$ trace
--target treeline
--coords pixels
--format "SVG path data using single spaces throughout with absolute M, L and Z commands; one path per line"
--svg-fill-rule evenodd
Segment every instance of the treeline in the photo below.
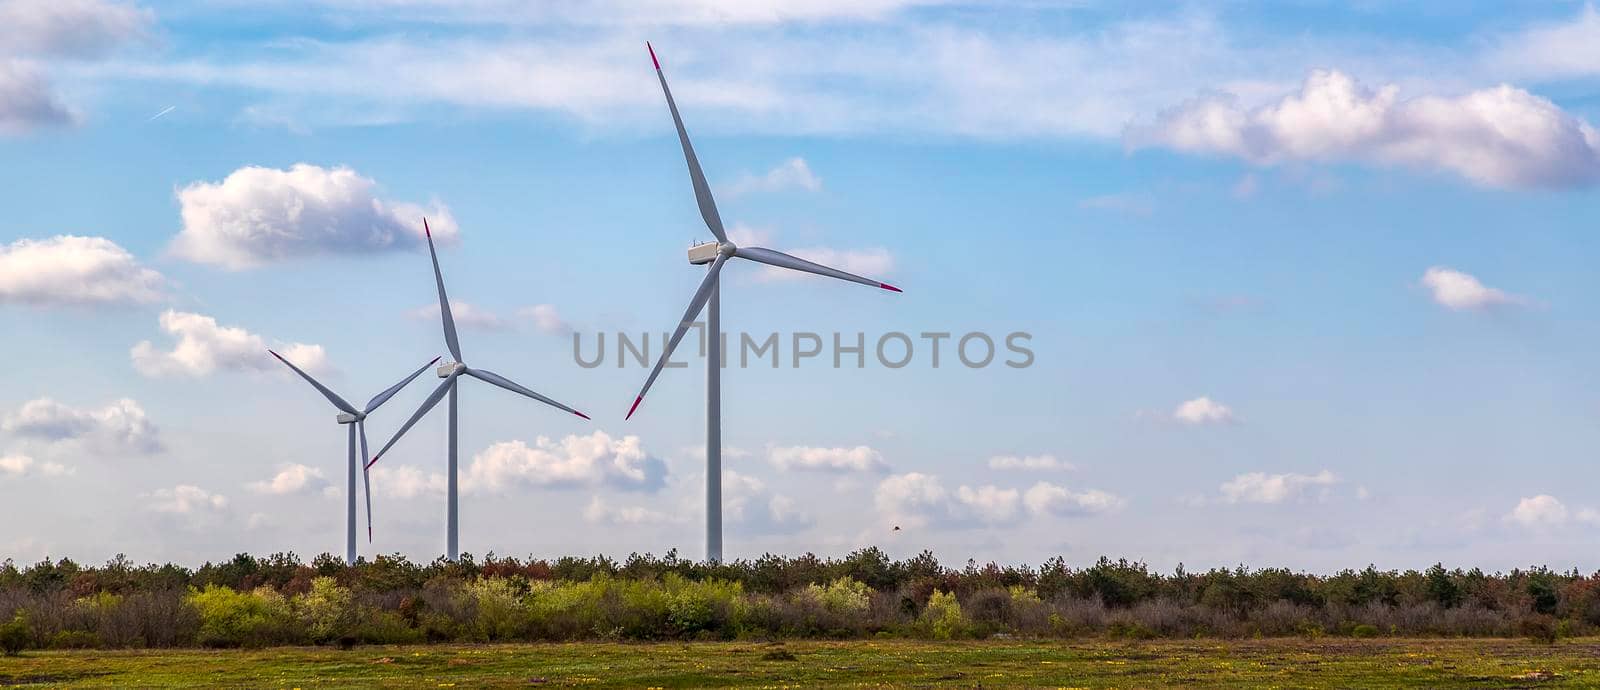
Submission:
M 18 567 L 9 560 L 0 565 L 0 647 L 12 652 L 24 648 L 339 645 L 464 641 L 617 639 L 621 640 L 909 637 L 976 638 L 1003 635 L 1039 637 L 1348 636 L 1530 636 L 1545 639 L 1600 631 L 1600 574 L 1559 573 L 1542 567 L 1494 574 L 1435 566 L 1423 571 L 1348 570 L 1327 576 L 1273 568 L 1154 572 L 1141 562 L 1105 559 L 1077 569 L 1058 556 L 1039 566 L 943 565 L 929 552 L 898 562 L 874 547 L 839 558 L 767 556 L 717 565 L 637 553 L 620 562 L 604 557 L 546 560 L 463 556 L 459 562 L 414 563 L 402 556 L 381 556 L 349 567 L 326 553 L 306 564 L 291 553 L 260 558 L 245 554 L 193 570 L 172 564 L 139 566 L 120 556 L 101 566 L 82 566 L 66 559 Z

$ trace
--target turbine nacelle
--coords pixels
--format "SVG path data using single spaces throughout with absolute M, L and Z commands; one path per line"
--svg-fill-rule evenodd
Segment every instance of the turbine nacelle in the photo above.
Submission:
M 347 413 L 341 413 L 336 416 L 337 423 L 342 425 L 347 424 L 352 424 L 360 421 L 363 417 L 359 415 Z
M 463 363 L 457 362 L 450 362 L 438 366 L 436 370 L 437 377 L 442 379 L 450 377 L 467 371 L 467 367 Z
M 690 264 L 695 265 L 703 265 L 708 264 L 714 261 L 718 255 L 723 253 L 722 246 L 724 244 L 713 241 L 692 246 L 688 251 L 688 259 Z M 730 254 L 734 250 L 729 250 Z

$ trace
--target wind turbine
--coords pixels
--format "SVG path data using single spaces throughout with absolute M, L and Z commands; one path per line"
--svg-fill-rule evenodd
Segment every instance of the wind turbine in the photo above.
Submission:
M 375 396 L 359 411 L 348 402 L 276 352 L 269 350 L 272 355 L 309 383 L 334 405 L 340 412 L 335 419 L 340 425 L 348 425 L 347 503 L 347 534 L 346 565 L 354 565 L 356 558 L 356 524 L 355 475 L 357 467 L 357 442 L 359 437 L 362 468 L 363 490 L 365 497 L 369 542 L 371 538 L 371 508 L 370 481 L 366 470 L 367 446 L 364 424 L 366 418 L 437 361 L 438 357 L 394 385 Z
M 899 293 L 899 288 L 773 250 L 756 247 L 737 247 L 727 236 L 708 185 L 652 46 L 646 44 L 674 121 L 702 218 L 716 240 L 692 247 L 687 254 L 691 265 L 709 264 L 708 273 L 695 293 L 679 324 L 629 410 L 627 418 L 631 418 L 686 332 L 703 308 L 707 310 L 705 334 L 707 343 L 706 536 L 706 557 L 708 562 L 722 562 L 721 483 L 720 443 L 721 439 L 721 349 L 719 272 L 729 258 L 741 258 L 773 266 L 850 281 Z
M 504 377 L 483 369 L 468 368 L 463 362 L 456 329 L 445 288 L 430 230 L 424 217 L 425 231 L 437 287 L 445 340 L 450 353 L 456 360 L 439 366 L 436 372 L 443 381 L 399 430 L 367 464 L 370 469 L 399 439 L 448 394 L 450 400 L 448 409 L 447 498 L 447 559 L 453 562 L 458 559 L 458 404 L 457 379 L 463 374 L 571 413 L 588 420 L 587 415 L 531 390 Z

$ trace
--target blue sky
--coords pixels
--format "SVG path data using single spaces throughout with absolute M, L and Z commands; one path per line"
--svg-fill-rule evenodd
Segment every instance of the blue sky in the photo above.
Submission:
M 1422 567 L 1428 565 L 1600 567 L 1587 548 L 1600 519 L 1593 448 L 1600 446 L 1595 191 L 1600 182 L 1600 11 L 1581 3 L 1332 4 L 839 2 L 437 3 L 427 0 L 279 3 L 0 0 L 0 18 L 22 38 L 0 48 L 0 317 L 13 374 L 0 394 L 0 504 L 0 557 L 202 561 L 245 551 L 342 551 L 344 438 L 324 401 L 265 354 L 274 346 L 358 403 L 444 351 L 418 216 L 432 217 L 467 359 L 593 415 L 589 423 L 472 381 L 462 387 L 462 549 L 479 554 L 701 553 L 704 362 L 666 371 L 637 416 L 622 420 L 647 370 L 575 364 L 572 340 L 668 330 L 701 279 L 682 252 L 707 237 L 643 42 L 654 42 L 734 239 L 816 258 L 905 288 L 901 296 L 822 278 L 778 279 L 756 264 L 729 265 L 723 288 L 724 329 L 758 335 L 805 331 L 867 338 L 867 367 L 832 370 L 830 352 L 799 367 L 731 369 L 724 376 L 728 557 L 882 546 L 899 557 L 929 547 L 948 560 L 1138 557 L 1158 566 Z M 433 558 L 443 551 L 443 417 L 435 412 L 386 457 L 374 477 L 375 541 L 361 550 Z M 922 340 L 909 367 L 886 369 L 869 352 L 878 335 L 1028 331 L 1033 366 L 965 368 L 947 348 L 936 370 Z M 379 445 L 432 389 L 430 374 L 373 416 L 369 431 Z

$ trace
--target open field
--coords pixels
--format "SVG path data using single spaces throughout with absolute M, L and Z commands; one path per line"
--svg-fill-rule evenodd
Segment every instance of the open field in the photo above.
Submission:
M 1600 684 L 1600 637 L 1570 640 L 1551 645 L 1505 639 L 1324 639 L 1212 640 L 1121 642 L 1090 640 L 1062 642 L 1025 641 L 925 642 L 899 640 L 828 642 L 589 643 L 402 646 L 369 646 L 347 651 L 323 647 L 234 651 L 182 650 L 30 652 L 19 658 L 0 658 L 0 685 L 99 687 L 159 686 L 356 687 L 593 686 L 597 687 L 842 686 L 1243 687 L 1594 687 Z

